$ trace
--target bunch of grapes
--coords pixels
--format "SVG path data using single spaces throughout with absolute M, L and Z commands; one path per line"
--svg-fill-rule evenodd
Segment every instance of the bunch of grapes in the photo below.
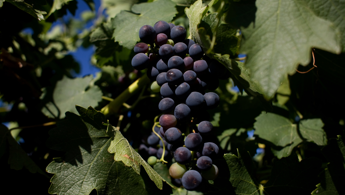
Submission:
M 152 134 L 147 139 L 148 148 L 144 145 L 140 146 L 139 150 L 145 150 L 149 156 L 148 163 L 154 165 L 158 159 L 165 162 L 164 158 L 173 157 L 169 172 L 170 176 L 175 179 L 175 182 L 181 184 L 188 190 L 196 190 L 203 180 L 214 180 L 218 174 L 218 167 L 214 165 L 212 160 L 218 156 L 219 148 L 215 143 L 208 141 L 213 128 L 208 115 L 207 110 L 217 107 L 219 103 L 219 96 L 213 92 L 205 92 L 215 90 L 219 84 L 219 78 L 227 78 L 228 76 L 224 67 L 216 61 L 212 61 L 205 56 L 201 46 L 192 40 L 186 38 L 186 28 L 162 21 L 158 21 L 154 26 L 146 25 L 142 26 L 139 31 L 139 36 L 142 42 L 138 43 L 134 48 L 136 54 L 132 60 L 132 66 L 139 70 L 147 69 L 147 75 L 156 84 L 160 86 L 160 94 L 162 98 L 158 106 L 163 113 L 159 119 L 159 123 L 155 123 Z M 155 148 L 158 144 L 161 146 L 159 149 Z

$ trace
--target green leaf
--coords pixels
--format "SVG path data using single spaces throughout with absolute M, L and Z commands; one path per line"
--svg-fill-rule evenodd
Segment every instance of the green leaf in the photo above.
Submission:
M 338 28 L 338 29 L 341 34 L 341 42 L 342 52 L 345 52 L 345 11 L 344 13 L 345 7 L 345 2 L 341 0 L 323 1 L 318 1 L 306 0 L 307 3 L 311 10 L 318 16 L 333 23 L 334 26 Z
M 170 195 L 203 195 L 203 193 L 194 191 L 189 191 L 183 188 L 176 188 L 178 189 L 173 189 L 173 193 Z
M 102 93 L 98 86 L 94 86 L 88 87 L 92 79 L 91 75 L 83 78 L 79 78 L 71 79 L 65 77 L 61 80 L 57 82 L 53 94 L 53 102 L 46 103 L 46 106 L 41 111 L 49 117 L 53 117 L 64 118 L 65 116 L 65 112 L 69 111 L 76 113 L 75 105 L 78 105 L 86 107 L 89 106 L 95 107 L 102 99 Z
M 47 18 L 53 13 L 57 10 L 60 10 L 63 6 L 64 5 L 68 3 L 68 2 L 75 1 L 73 0 L 54 0 L 53 4 L 50 10 L 50 11 L 46 17 Z
M 189 20 L 190 33 L 191 39 L 192 39 L 197 43 L 204 47 L 204 44 L 208 44 L 203 42 L 202 41 L 198 32 L 198 26 L 203 18 L 206 14 L 210 6 L 212 6 L 215 2 L 215 0 L 213 0 L 207 5 L 209 6 L 203 6 L 202 0 L 198 0 L 189 8 L 185 8 L 185 12 Z
M 240 155 L 240 153 L 238 153 L 238 157 L 232 154 L 225 154 L 224 157 L 228 166 L 230 173 L 230 181 L 232 185 L 235 189 L 236 194 L 247 195 L 259 195 L 259 191 L 257 183 L 253 180 L 244 163 Z
M 2 124 L 0 124 L 0 157 L 2 157 L 4 153 L 5 153 L 7 149 L 9 150 L 9 154 L 8 163 L 9 164 L 11 169 L 18 170 L 20 170 L 24 168 L 24 167 L 32 173 L 36 173 L 37 172 L 43 175 L 47 176 L 26 153 L 12 136 L 8 128 Z
M 322 163 L 320 159 L 314 158 L 305 159 L 300 162 L 297 161 L 297 158 L 283 158 L 283 159 L 275 161 L 270 177 L 264 187 L 266 194 L 278 194 L 282 195 L 301 194 L 308 194 L 314 189 L 316 184 L 317 184 L 318 180 L 316 180 L 318 174 L 321 168 Z
M 152 181 L 153 181 L 158 188 L 161 189 L 163 188 L 163 181 L 168 183 L 171 187 L 175 188 L 174 186 L 167 181 L 152 168 L 132 147 L 129 143 L 127 139 L 124 138 L 120 131 L 116 130 L 112 127 L 108 126 L 108 132 L 114 131 L 114 140 L 111 141 L 111 145 L 108 149 L 109 153 L 115 153 L 114 158 L 115 161 L 122 161 L 126 166 L 130 166 L 137 174 L 140 174 L 140 166 L 144 166 L 143 167 Z
M 323 129 L 323 124 L 321 119 L 312 119 L 302 120 L 299 125 L 299 129 L 298 130 L 297 125 L 292 123 L 287 119 L 279 115 L 271 113 L 263 113 L 255 119 L 257 120 L 254 125 L 255 132 L 259 137 L 270 142 L 276 146 L 282 147 L 280 150 L 272 149 L 272 151 L 279 159 L 290 155 L 294 147 L 298 145 L 304 141 L 308 141 L 313 142 L 318 145 L 323 146 L 327 144 L 326 134 Z
M 189 6 L 193 4 L 196 0 L 171 0 L 174 2 L 178 5 L 181 6 Z
M 12 4 L 18 8 L 24 11 L 29 14 L 35 18 L 37 18 L 39 20 L 44 20 L 44 18 L 43 14 L 47 14 L 45 13 L 47 12 L 35 9 L 34 8 L 33 6 L 25 2 L 23 1 L 25 0 L 20 1 L 12 0 L 6 0 L 6 2 L 8 2 Z M 2 7 L 2 3 L 5 1 L 1 1 L 3 2 L 0 2 L 1 6 L 0 7 Z
M 310 194 L 315 195 L 339 195 L 338 191 L 334 183 L 331 175 L 328 169 L 325 169 L 325 170 L 322 174 L 323 179 L 322 177 L 321 183 L 317 184 L 316 186 L 317 188 Z
M 77 107 L 81 117 L 67 111 L 66 118 L 59 122 L 57 127 L 50 131 L 50 137 L 48 141 L 54 150 L 67 151 L 64 158 L 57 158 L 47 166 L 46 171 L 55 175 L 51 179 L 51 185 L 48 192 L 52 194 L 90 194 L 93 189 L 96 189 L 98 194 L 148 194 L 143 179 L 129 167 L 120 162 L 115 162 L 112 154 L 108 153 L 108 148 L 111 142 L 111 138 L 106 132 L 106 126 L 102 125 L 105 120 L 104 115 L 91 108 L 85 109 L 81 107 Z
M 111 0 L 102 0 L 103 5 L 106 10 L 106 14 L 108 15 L 108 18 L 112 18 L 114 17 L 123 10 L 127 10 L 130 11 L 131 6 L 138 2 L 138 0 L 115 0 L 117 1 Z
M 225 130 L 219 135 L 217 137 L 220 143 L 219 146 L 224 150 L 230 151 L 229 150 L 231 149 L 231 145 L 230 144 L 232 139 L 230 138 L 234 138 L 237 139 L 233 136 L 239 136 L 243 133 L 247 131 L 247 130 L 243 128 L 239 129 L 231 128 L 232 129 L 227 129 Z
M 278 104 L 282 105 L 286 105 L 285 104 L 289 99 L 289 97 L 291 93 L 290 85 L 288 77 L 286 76 L 282 83 L 281 84 L 277 91 L 277 96 Z
M 149 25 L 153 26 L 157 21 L 162 20 L 168 22 L 170 22 L 176 14 L 177 12 L 175 5 L 172 1 L 168 0 L 159 0 L 149 3 L 145 3 L 137 4 L 133 5 L 131 10 L 133 13 L 126 11 L 122 11 L 118 14 L 116 16 L 114 20 L 115 30 L 113 36 L 118 43 L 123 46 L 131 50 L 140 39 L 138 33 L 140 28 L 144 25 Z
M 169 174 L 169 167 L 165 164 L 159 162 L 157 163 L 153 166 L 153 169 L 163 178 L 169 183 L 171 183 L 171 178 Z
M 311 10 L 311 4 L 322 2 L 322 0 L 318 0 L 308 4 L 307 0 L 301 1 L 283 1 L 261 0 L 256 2 L 257 9 L 255 21 L 249 27 L 242 30 L 243 34 L 241 53 L 247 54 L 246 65 L 251 71 L 251 78 L 256 81 L 266 99 L 272 98 L 284 78 L 288 74 L 293 74 L 298 64 L 307 65 L 311 58 L 311 48 L 315 47 L 335 53 L 339 53 L 341 49 L 339 43 L 339 34 L 331 23 L 320 18 Z M 320 11 L 325 9 L 321 6 L 319 6 Z

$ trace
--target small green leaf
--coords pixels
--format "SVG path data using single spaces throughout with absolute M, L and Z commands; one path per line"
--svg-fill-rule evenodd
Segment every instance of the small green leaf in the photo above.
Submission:
M 68 79 L 70 78 L 65 77 L 61 80 L 57 82 L 53 94 L 53 102 L 49 102 L 41 111 L 49 117 L 54 117 L 65 118 L 65 112 L 69 111 L 76 113 L 75 105 L 78 105 L 86 107 L 89 106 L 95 107 L 102 99 L 102 93 L 98 86 L 94 86 L 88 87 L 92 79 L 92 76 L 87 76 L 83 78 Z
M 341 50 L 339 42 L 340 38 L 339 33 L 332 23 L 318 17 L 311 9 L 312 5 L 316 3 L 324 2 L 323 0 L 319 0 L 308 3 L 307 0 L 297 1 L 284 1 L 262 0 L 256 1 L 257 11 L 255 15 L 255 22 L 242 30 L 243 35 L 242 44 L 240 52 L 247 54 L 246 65 L 251 71 L 251 79 L 256 81 L 266 99 L 272 98 L 286 75 L 295 73 L 295 69 L 299 64 L 306 65 L 311 61 L 311 48 L 320 48 L 338 54 Z M 318 9 L 324 10 L 324 6 L 318 6 Z
M 130 166 L 137 174 L 140 174 L 140 166 L 144 166 L 143 167 L 152 181 L 154 182 L 159 189 L 163 189 L 163 181 L 168 183 L 171 187 L 176 188 L 171 184 L 169 183 L 150 166 L 131 146 L 126 138 L 124 138 L 120 131 L 116 130 L 112 127 L 108 125 L 108 132 L 114 132 L 114 140 L 112 140 L 109 148 L 108 149 L 109 153 L 115 153 L 114 158 L 115 161 L 122 161 L 126 166 Z
M 43 14 L 47 14 L 45 13 L 47 12 L 35 9 L 34 8 L 33 6 L 23 1 L 10 0 L 6 0 L 6 2 L 8 2 L 12 4 L 18 8 L 24 11 L 34 17 L 38 19 L 39 20 L 44 20 L 44 18 Z M 0 6 L 1 8 L 4 1 L 0 0 Z
M 5 153 L 7 149 L 9 150 L 9 154 L 8 165 L 9 163 L 11 169 L 17 170 L 21 170 L 24 167 L 32 173 L 36 173 L 37 172 L 43 175 L 47 176 L 36 164 L 19 145 L 12 136 L 8 128 L 2 124 L 0 124 L 0 158 Z
M 158 0 L 153 2 L 147 3 L 136 4 L 132 6 L 131 12 L 126 11 L 122 11 L 118 14 L 116 16 L 114 20 L 114 26 L 115 30 L 113 36 L 118 43 L 123 46 L 131 50 L 139 40 L 139 29 L 144 25 L 149 25 L 153 26 L 157 21 L 162 20 L 168 22 L 170 22 L 176 14 L 177 12 L 175 5 L 172 1 L 168 0 Z
M 304 140 L 313 142 L 318 145 L 323 146 L 327 144 L 326 134 L 323 129 L 323 124 L 321 119 L 312 119 L 302 120 L 299 125 L 299 130 L 297 129 L 297 125 L 292 123 L 287 119 L 279 115 L 271 113 L 263 113 L 255 119 L 257 120 L 254 125 L 255 132 L 259 137 L 268 141 L 279 147 L 283 147 L 280 150 L 272 149 L 272 151 L 279 159 L 290 155 L 294 147 L 300 144 Z
M 120 11 L 125 10 L 130 11 L 130 10 L 132 6 L 133 5 L 139 1 L 137 0 L 115 0 L 117 1 L 111 0 L 103 0 L 102 3 L 105 9 L 106 9 L 106 13 L 108 16 L 108 18 L 112 18 L 116 16 Z
M 47 18 L 54 12 L 57 10 L 60 10 L 61 9 L 63 5 L 67 4 L 67 3 L 75 0 L 54 0 L 53 4 L 50 11 L 46 17 Z
M 232 185 L 235 189 L 236 194 L 247 195 L 259 195 L 259 191 L 257 183 L 253 180 L 244 163 L 240 155 L 240 153 L 238 153 L 238 157 L 232 154 L 225 154 L 224 157 L 228 166 L 230 173 L 230 181 Z
M 194 191 L 187 191 L 186 189 L 182 188 L 176 188 L 178 189 L 173 189 L 173 193 L 170 195 L 203 195 L 203 193 Z

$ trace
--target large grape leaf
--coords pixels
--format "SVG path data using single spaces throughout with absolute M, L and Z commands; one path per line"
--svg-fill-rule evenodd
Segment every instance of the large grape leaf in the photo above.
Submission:
M 315 47 L 335 53 L 339 53 L 341 50 L 339 42 L 340 38 L 339 33 L 332 23 L 318 17 L 311 8 L 310 4 L 325 2 L 322 0 L 315 0 L 308 4 L 308 0 L 283 1 L 267 0 L 256 0 L 257 11 L 255 16 L 255 22 L 251 24 L 246 28 L 242 29 L 243 36 L 241 49 L 240 52 L 247 54 L 246 65 L 251 71 L 251 79 L 255 80 L 266 98 L 272 98 L 276 91 L 287 74 L 293 74 L 298 64 L 307 65 L 311 58 L 311 48 Z M 322 5 L 316 8 L 321 12 L 325 9 Z
M 5 150 L 9 150 L 9 154 L 8 163 L 9 164 L 11 169 L 17 170 L 21 170 L 24 167 L 32 173 L 36 173 L 37 172 L 46 176 L 46 175 L 35 163 L 20 146 L 17 142 L 12 136 L 8 128 L 2 124 L 0 124 L 0 159 L 2 156 L 7 151 Z
M 324 1 L 306 0 L 307 3 L 309 7 L 316 15 L 333 23 L 338 29 L 341 34 L 341 42 L 342 52 L 345 52 L 345 2 L 341 0 L 334 0 Z
M 256 181 L 253 180 L 245 165 L 245 164 L 241 157 L 240 153 L 239 152 L 237 156 L 233 154 L 226 154 L 225 153 L 224 158 L 228 166 L 230 173 L 230 181 L 235 190 L 236 194 L 247 195 L 259 195 L 259 187 Z
M 66 114 L 66 118 L 59 122 L 57 127 L 51 130 L 48 142 L 51 148 L 62 151 L 66 151 L 65 157 L 61 158 L 57 158 L 47 166 L 46 171 L 55 175 L 51 178 L 51 185 L 48 191 L 53 194 L 69 194 L 73 195 L 80 194 L 89 194 L 93 189 L 97 190 L 98 194 L 149 194 L 146 189 L 145 184 L 141 176 L 139 175 L 129 167 L 127 167 L 121 162 L 114 161 L 114 155 L 107 152 L 112 139 L 106 132 L 105 119 L 104 115 L 90 107 L 87 109 L 80 107 L 76 107 L 81 116 L 68 112 Z
M 153 2 L 147 3 L 136 4 L 132 6 L 131 12 L 126 11 L 122 11 L 118 14 L 116 16 L 114 20 L 114 24 L 115 30 L 113 36 L 117 42 L 121 45 L 131 50 L 139 40 L 139 29 L 144 25 L 149 25 L 153 26 L 157 21 L 162 20 L 168 22 L 170 22 L 173 18 L 176 15 L 177 11 L 175 7 L 175 3 L 169 0 L 158 0 Z
M 10 0 L 6 0 L 6 2 L 8 2 L 12 4 L 18 8 L 24 11 L 34 17 L 38 19 L 39 20 L 44 20 L 44 18 L 43 14 L 47 14 L 45 13 L 47 12 L 35 9 L 34 9 L 33 5 L 31 5 L 27 3 L 23 0 L 23 1 Z M 1 4 L 2 4 L 1 0 L 0 3 Z
M 108 18 L 112 18 L 116 16 L 122 10 L 127 10 L 129 11 L 132 6 L 133 5 L 139 1 L 137 0 L 115 0 L 117 1 L 111 0 L 102 0 L 102 4 L 106 10 L 106 14 L 108 15 Z
M 300 162 L 297 161 L 297 158 L 283 158 L 283 159 L 275 161 L 272 170 L 270 177 L 264 187 L 265 192 L 268 194 L 291 195 L 294 194 L 309 194 L 315 187 L 318 181 L 317 176 L 321 169 L 322 161 L 317 158 L 312 158 L 304 159 Z
M 254 126 L 255 130 L 255 134 L 261 138 L 270 142 L 276 146 L 281 147 L 281 150 L 272 149 L 272 151 L 279 159 L 290 155 L 294 147 L 298 145 L 304 141 L 309 141 L 313 142 L 318 145 L 322 146 L 327 144 L 326 134 L 323 129 L 323 122 L 319 119 L 309 119 L 301 121 L 298 128 L 296 124 L 291 123 L 288 119 L 276 114 L 272 113 L 264 113 L 257 117 Z
M 114 134 L 114 138 L 111 142 L 110 146 L 108 149 L 109 153 L 115 153 L 114 158 L 115 161 L 122 161 L 126 166 L 130 166 L 136 173 L 140 174 L 140 166 L 144 166 L 143 167 L 152 181 L 154 182 L 159 189 L 163 189 L 163 181 L 167 182 L 171 187 L 175 188 L 174 186 L 167 181 L 150 166 L 131 146 L 126 138 L 124 138 L 120 131 L 115 129 L 114 127 L 109 127 L 108 132 L 113 132 Z
M 75 105 L 78 105 L 86 107 L 89 106 L 95 107 L 102 99 L 102 93 L 98 86 L 94 86 L 88 87 L 92 79 L 92 75 L 82 78 L 78 78 L 72 79 L 65 77 L 61 80 L 57 82 L 54 91 L 52 95 L 53 101 L 46 104 L 46 105 L 42 110 L 43 113 L 49 117 L 54 117 L 65 118 L 65 112 L 69 111 L 76 113 Z

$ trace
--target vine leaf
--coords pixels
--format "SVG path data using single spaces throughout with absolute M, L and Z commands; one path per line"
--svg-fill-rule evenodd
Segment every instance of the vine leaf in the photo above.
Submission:
M 190 34 L 191 38 L 197 43 L 204 47 L 204 44 L 200 37 L 200 36 L 198 33 L 198 26 L 200 23 L 203 17 L 205 17 L 206 14 L 210 6 L 212 6 L 215 2 L 215 0 L 213 0 L 207 5 L 209 6 L 203 6 L 202 0 L 197 0 L 193 5 L 188 8 L 186 6 L 185 11 L 185 12 L 189 20 Z
M 98 86 L 94 86 L 88 87 L 92 79 L 92 75 L 83 78 L 79 78 L 71 79 L 65 77 L 61 80 L 57 82 L 54 91 L 52 95 L 53 101 L 46 104 L 46 105 L 42 110 L 43 113 L 49 117 L 54 117 L 65 118 L 65 112 L 69 111 L 76 113 L 75 105 L 86 106 L 90 106 L 94 107 L 98 105 L 98 104 L 102 99 L 102 92 Z M 43 95 L 41 98 L 45 98 Z
M 168 22 L 170 22 L 177 13 L 177 11 L 175 7 L 175 3 L 169 0 L 158 0 L 153 2 L 147 3 L 136 4 L 132 6 L 131 12 L 126 11 L 122 11 L 118 14 L 116 16 L 114 20 L 114 26 L 115 30 L 113 36 L 118 43 L 123 46 L 131 50 L 139 40 L 139 29 L 144 25 L 149 25 L 153 26 L 157 21 L 162 20 Z
M 23 1 L 10 0 L 6 0 L 6 2 L 8 2 L 12 4 L 18 8 L 24 11 L 34 17 L 38 19 L 39 20 L 44 20 L 44 18 L 43 14 L 47 14 L 45 13 L 47 12 L 35 9 L 34 8 L 33 6 Z M 1 8 L 4 1 L 0 0 L 0 6 Z
M 116 16 L 122 10 L 130 10 L 131 6 L 138 2 L 138 0 L 119 0 L 115 1 L 111 0 L 103 0 L 102 3 L 103 3 L 105 8 L 106 8 L 106 13 L 108 16 L 108 18 L 112 18 Z
M 345 11 L 344 13 L 345 7 L 345 2 L 341 0 L 319 1 L 306 0 L 306 1 L 310 7 L 311 10 L 318 16 L 333 23 L 338 29 L 341 34 L 341 42 L 342 52 L 345 52 Z
M 66 118 L 59 122 L 56 128 L 51 130 L 48 142 L 52 149 L 66 151 L 64 158 L 56 158 L 48 165 L 46 169 L 48 173 L 56 174 L 51 178 L 51 185 L 48 192 L 52 194 L 69 194 L 73 195 L 90 194 L 93 189 L 96 189 L 98 194 L 148 194 L 143 178 L 130 168 L 125 166 L 123 163 L 114 161 L 113 155 L 108 152 L 112 137 L 107 134 L 106 127 L 102 124 L 106 121 L 104 115 L 90 107 L 87 109 L 81 107 L 77 107 L 80 116 L 70 112 L 66 112 Z
M 108 132 L 114 132 L 114 138 L 111 142 L 109 149 L 108 147 L 108 152 L 111 153 L 115 153 L 114 158 L 115 161 L 121 161 L 127 166 L 132 167 L 133 170 L 138 174 L 140 174 L 140 166 L 144 166 L 143 167 L 152 181 L 153 181 L 158 188 L 161 189 L 163 188 L 163 181 L 167 182 L 171 187 L 175 188 L 174 186 L 167 181 L 152 168 L 132 147 L 129 143 L 127 139 L 123 137 L 123 136 L 119 130 L 115 130 L 113 126 L 108 126 Z
M 4 154 L 8 148 L 9 152 L 9 156 L 8 163 L 9 164 L 11 169 L 17 170 L 21 170 L 24 167 L 32 173 L 36 173 L 37 172 L 46 176 L 47 176 L 26 153 L 15 140 L 12 136 L 8 128 L 2 124 L 0 124 L 0 159 Z
M 259 191 L 257 182 L 253 180 L 240 154 L 240 152 L 238 152 L 238 156 L 237 156 L 233 154 L 226 154 L 225 153 L 224 158 L 228 166 L 230 173 L 230 181 L 235 190 L 236 194 L 247 195 L 259 195 Z
M 339 195 L 338 191 L 335 184 L 334 183 L 331 175 L 328 169 L 324 169 L 326 170 L 321 174 L 323 177 L 322 182 L 316 185 L 317 188 L 310 194 L 314 195 Z
M 242 29 L 243 36 L 241 48 L 240 52 L 247 54 L 246 65 L 251 71 L 251 78 L 256 81 L 266 99 L 272 98 L 278 88 L 286 75 L 295 73 L 296 67 L 300 64 L 307 65 L 311 58 L 311 48 L 314 47 L 335 53 L 340 53 L 341 50 L 339 42 L 340 38 L 339 33 L 332 23 L 318 17 L 312 9 L 310 9 L 312 4 L 315 4 L 315 1 L 308 3 L 308 0 L 296 1 L 281 1 L 263 0 L 256 2 L 257 9 L 255 21 L 246 28 Z M 324 10 L 324 6 L 318 6 L 317 10 L 321 12 Z M 317 0 L 319 3 L 325 1 Z
M 326 134 L 322 128 L 323 126 L 321 119 L 312 119 L 302 120 L 299 125 L 299 130 L 296 124 L 291 123 L 288 119 L 273 113 L 263 113 L 256 118 L 256 122 L 254 123 L 255 133 L 257 135 L 261 138 L 270 142 L 276 146 L 281 148 L 280 150 L 272 148 L 272 152 L 280 159 L 284 157 L 288 157 L 291 153 L 294 147 L 298 145 L 304 141 L 309 141 L 313 142 L 318 145 L 323 146 L 327 144 Z
M 53 13 L 57 10 L 60 10 L 62 7 L 64 5 L 71 1 L 75 1 L 73 0 L 54 0 L 53 4 L 50 10 L 50 11 L 46 17 L 47 18 Z
M 176 188 L 178 189 L 173 189 L 173 193 L 170 195 L 203 195 L 203 193 L 195 191 L 187 191 L 186 189 L 182 188 Z
M 304 159 L 299 163 L 296 158 L 284 158 L 280 160 L 275 161 L 273 165 L 272 172 L 270 177 L 264 187 L 266 194 L 279 194 L 283 195 L 298 194 L 309 194 L 314 189 L 317 182 L 315 179 L 321 169 L 322 163 L 320 159 L 314 157 L 312 158 Z

